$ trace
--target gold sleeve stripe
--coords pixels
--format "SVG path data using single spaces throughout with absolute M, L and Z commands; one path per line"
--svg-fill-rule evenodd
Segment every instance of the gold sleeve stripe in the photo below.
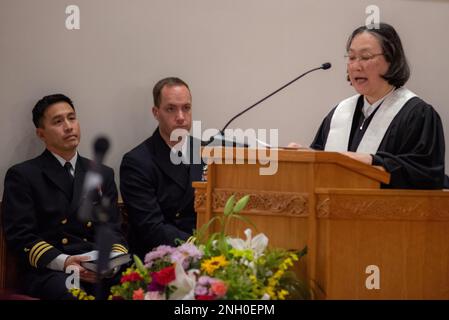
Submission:
M 126 250 L 126 247 L 120 244 L 113 244 L 112 247 L 122 248 L 122 249 Z
M 125 252 L 126 254 L 128 251 L 128 249 L 122 245 L 120 244 L 115 244 L 112 246 L 112 250 Z
M 117 249 L 113 249 L 112 252 L 129 253 L 126 251 L 125 251 Z
M 31 250 L 29 252 L 29 261 L 32 266 L 33 264 L 32 262 L 33 258 L 32 258 L 34 255 L 36 250 L 40 248 L 42 246 L 48 243 L 44 242 L 46 241 L 41 241 L 37 243 L 31 248 Z
M 42 250 L 38 255 L 35 262 L 35 267 L 37 267 L 37 264 L 42 255 L 49 250 L 53 248 L 52 247 L 50 244 L 49 246 Z
M 41 255 L 41 252 L 44 251 L 44 252 L 47 251 L 47 247 L 49 249 L 53 247 L 50 244 L 46 243 L 42 245 L 34 252 L 34 253 L 31 259 L 31 265 L 37 267 L 37 263 L 38 257 L 42 256 Z

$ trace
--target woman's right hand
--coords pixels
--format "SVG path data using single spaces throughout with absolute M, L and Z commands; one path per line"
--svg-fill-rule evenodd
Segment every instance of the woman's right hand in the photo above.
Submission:
M 296 149 L 303 148 L 301 144 L 294 142 L 290 142 L 287 146 L 287 148 L 294 148 Z

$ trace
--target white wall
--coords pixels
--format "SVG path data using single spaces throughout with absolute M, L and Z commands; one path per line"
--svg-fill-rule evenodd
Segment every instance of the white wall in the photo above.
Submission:
M 279 128 L 280 144 L 296 141 L 310 143 L 322 119 L 338 101 L 355 93 L 345 80 L 344 56 L 346 39 L 353 29 L 365 22 L 365 7 L 371 4 L 379 6 L 382 20 L 395 26 L 401 36 L 413 72 L 408 87 L 434 106 L 441 115 L 445 130 L 449 133 L 449 89 L 447 78 L 449 67 L 449 43 L 446 38 L 449 27 L 449 1 L 399 0 L 341 0 L 135 0 L 131 1 L 111 0 L 27 0 L 0 0 L 0 181 L 10 165 L 38 155 L 44 147 L 35 136 L 31 118 L 31 110 L 37 100 L 47 94 L 62 92 L 73 98 L 81 124 L 82 132 L 81 154 L 91 156 L 91 143 L 98 133 L 108 134 L 112 141 L 112 148 L 105 162 L 116 170 L 116 177 L 122 155 L 150 135 L 157 125 L 150 113 L 152 104 L 151 89 L 158 79 L 172 75 L 179 76 L 190 84 L 194 101 L 194 120 L 203 120 L 203 128 L 221 128 L 231 116 L 306 70 L 327 61 L 333 64 L 332 69 L 314 73 L 296 83 L 235 122 L 231 128 Z M 78 5 L 81 11 L 81 30 L 68 31 L 65 27 L 65 7 L 71 4 Z M 4 190 L 1 182 L 0 193 Z

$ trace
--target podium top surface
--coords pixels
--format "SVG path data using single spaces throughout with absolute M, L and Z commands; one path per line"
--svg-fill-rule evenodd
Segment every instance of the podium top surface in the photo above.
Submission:
M 203 159 L 206 158 L 211 160 L 216 163 L 225 163 L 226 159 L 252 160 L 267 164 L 268 161 L 293 162 L 323 164 L 334 164 L 359 173 L 383 183 L 389 183 L 390 179 L 390 174 L 385 171 L 383 167 L 368 165 L 337 152 L 318 151 L 310 149 L 303 149 L 275 148 L 266 149 L 210 147 L 202 147 L 202 153 Z

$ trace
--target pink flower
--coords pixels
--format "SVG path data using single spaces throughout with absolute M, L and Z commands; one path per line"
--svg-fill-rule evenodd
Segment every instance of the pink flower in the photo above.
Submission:
M 216 281 L 211 284 L 211 289 L 214 294 L 219 298 L 225 296 L 225 295 L 227 291 L 227 287 L 225 283 L 221 281 Z
M 156 291 L 150 291 L 145 294 L 144 300 L 166 300 L 164 294 Z
M 144 292 L 142 288 L 138 288 L 140 289 L 134 290 L 132 299 L 135 300 L 144 300 Z

